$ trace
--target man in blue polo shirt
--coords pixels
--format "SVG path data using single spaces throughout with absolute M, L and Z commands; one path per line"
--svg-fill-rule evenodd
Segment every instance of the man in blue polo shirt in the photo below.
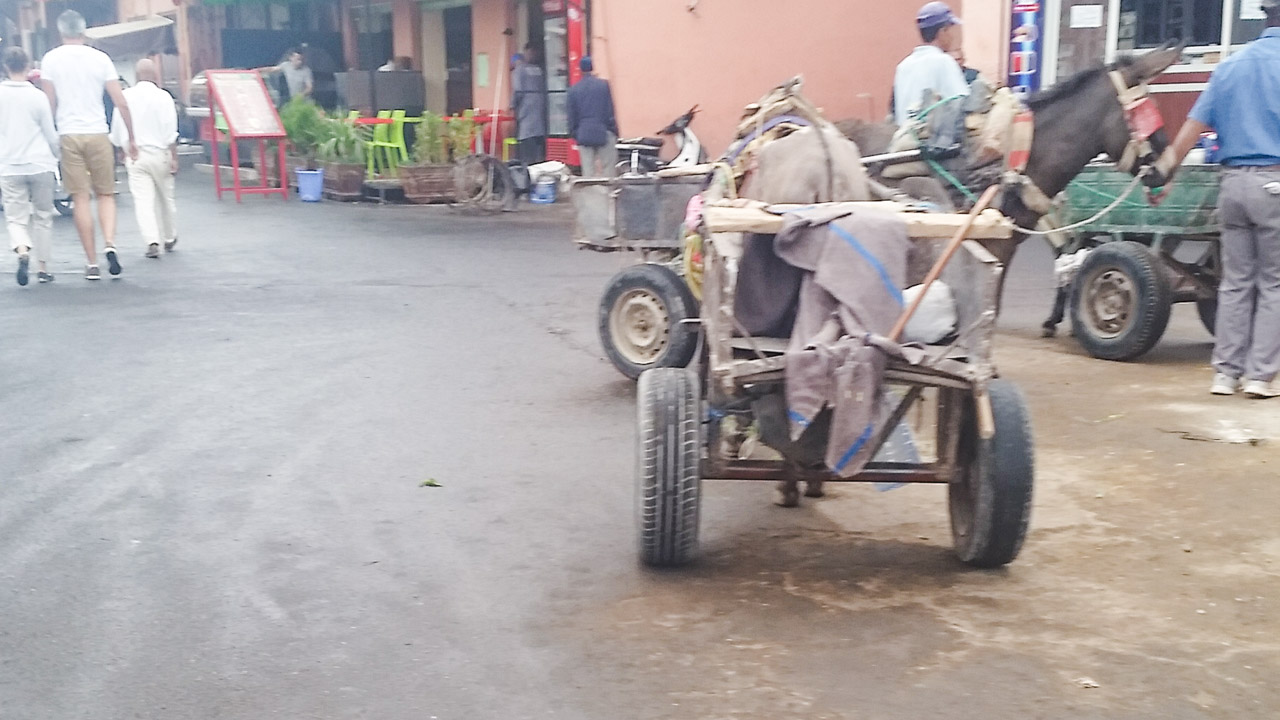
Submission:
M 1217 131 L 1223 168 L 1219 199 L 1222 275 L 1219 289 L 1213 362 L 1216 372 L 1210 391 L 1217 395 L 1232 395 L 1239 389 L 1253 398 L 1271 398 L 1280 395 L 1273 382 L 1280 370 L 1280 0 L 1260 0 L 1266 15 L 1266 28 L 1258 40 L 1222 63 L 1215 71 L 1176 138 L 1154 168 L 1166 178 L 1172 177 L 1203 131 Z
M 944 2 L 928 2 L 917 12 L 917 26 L 924 44 L 918 47 L 898 65 L 895 74 L 893 93 L 893 115 L 896 126 L 904 126 L 912 116 L 923 109 L 924 98 L 947 99 L 958 96 L 967 96 L 970 91 L 961 67 L 949 53 L 960 50 L 962 42 L 961 22 Z

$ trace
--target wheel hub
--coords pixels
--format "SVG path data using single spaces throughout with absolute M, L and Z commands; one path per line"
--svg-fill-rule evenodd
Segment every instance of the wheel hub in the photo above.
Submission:
M 645 289 L 633 289 L 619 297 L 612 310 L 610 323 L 617 350 L 629 361 L 638 364 L 652 363 L 659 357 L 668 344 L 670 329 L 669 315 L 664 303 L 653 293 Z
M 1087 285 L 1086 306 L 1090 323 L 1098 336 L 1110 338 L 1120 335 L 1130 324 L 1137 301 L 1137 293 L 1133 281 L 1125 274 L 1116 268 L 1108 268 L 1097 274 Z

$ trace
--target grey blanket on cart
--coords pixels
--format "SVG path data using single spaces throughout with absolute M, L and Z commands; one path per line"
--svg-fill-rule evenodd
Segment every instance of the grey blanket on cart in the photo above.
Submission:
M 826 407 L 831 409 L 832 419 L 825 461 L 828 468 L 844 478 L 858 473 L 874 454 L 873 442 L 886 418 L 883 376 L 887 360 L 883 341 L 904 308 L 903 293 L 910 243 L 905 224 L 891 213 L 849 206 L 833 205 L 788 212 L 782 231 L 776 236 L 772 247 L 780 260 L 802 272 L 795 319 L 786 356 L 786 395 L 792 440 L 796 440 Z

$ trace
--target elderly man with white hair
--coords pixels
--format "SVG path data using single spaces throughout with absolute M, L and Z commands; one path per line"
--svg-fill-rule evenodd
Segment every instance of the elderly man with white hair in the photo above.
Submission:
M 176 243 L 176 207 L 174 174 L 178 171 L 177 138 L 177 113 L 175 103 L 169 93 L 159 87 L 160 78 L 158 68 L 152 60 L 144 58 L 135 65 L 136 84 L 123 93 L 133 114 L 137 158 L 125 158 L 130 192 L 133 197 L 136 221 L 146 246 L 146 258 L 160 258 L 162 242 L 166 251 L 172 251 Z M 124 130 L 121 114 L 117 111 L 112 123 L 110 139 L 118 148 L 126 148 L 129 139 Z
M 110 273 L 117 277 L 122 269 L 114 246 L 117 215 L 114 184 L 114 150 L 109 139 L 103 91 L 110 96 L 121 116 L 128 138 L 128 155 L 137 156 L 130 109 L 122 91 L 114 65 L 106 54 L 85 44 L 85 20 L 77 11 L 65 10 L 56 21 L 63 44 L 45 54 L 41 64 L 41 82 L 53 109 L 56 128 L 60 138 L 62 179 L 73 200 L 74 221 L 88 260 L 85 277 L 90 280 L 100 279 L 90 200 L 95 196 Z

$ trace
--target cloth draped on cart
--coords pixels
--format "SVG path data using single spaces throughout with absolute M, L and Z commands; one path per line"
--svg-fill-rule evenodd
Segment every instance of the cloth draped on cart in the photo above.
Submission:
M 886 417 L 883 377 L 889 354 L 901 354 L 903 349 L 885 339 L 902 310 L 910 241 L 905 224 L 893 214 L 839 203 L 788 211 L 782 231 L 775 236 L 750 237 L 737 282 L 738 320 L 746 330 L 788 315 L 794 318 L 786 358 L 786 398 L 791 440 L 796 441 L 824 410 L 830 409 L 830 435 L 826 444 L 825 465 L 840 477 L 857 474 L 872 457 L 876 438 Z

